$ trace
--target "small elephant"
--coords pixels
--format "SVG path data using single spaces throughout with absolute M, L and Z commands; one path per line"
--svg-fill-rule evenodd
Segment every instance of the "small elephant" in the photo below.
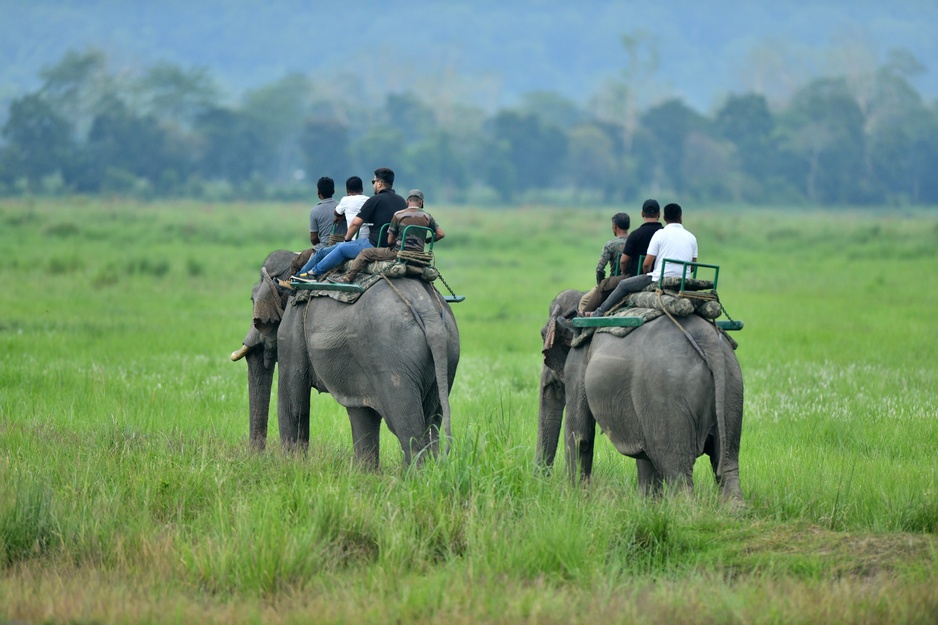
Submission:
M 564 413 L 566 408 L 565 448 L 568 473 L 573 480 L 588 480 L 591 474 L 596 422 L 621 454 L 636 458 L 639 488 L 645 493 L 658 493 L 666 481 L 692 491 L 695 459 L 707 453 L 723 496 L 741 501 L 738 458 L 743 414 L 743 381 L 740 367 L 729 341 L 714 324 L 694 314 L 674 321 L 665 315 L 648 322 L 621 338 L 609 333 L 595 333 L 591 340 L 574 348 L 570 347 L 571 334 L 556 322 L 558 317 L 572 314 L 583 292 L 570 290 L 560 293 L 551 305 L 549 320 L 542 330 L 544 341 L 544 365 L 541 373 L 537 462 L 548 470 L 553 463 Z
M 330 393 L 349 413 L 356 457 L 369 467 L 378 467 L 380 422 L 383 417 L 390 431 L 399 438 L 406 464 L 423 451 L 438 452 L 440 429 L 451 438 L 449 397 L 459 358 L 459 336 L 456 321 L 447 303 L 432 285 L 415 278 L 380 280 L 363 293 L 354 304 L 341 303 L 327 297 L 313 297 L 303 302 L 277 286 L 277 278 L 286 278 L 295 267 L 296 253 L 281 251 L 272 253 L 263 264 L 261 281 L 254 287 L 254 326 L 244 342 L 243 354 L 249 364 L 250 432 L 252 446 L 264 448 L 274 363 L 279 363 L 278 392 L 278 418 L 281 442 L 285 448 L 307 448 L 309 439 L 310 389 Z

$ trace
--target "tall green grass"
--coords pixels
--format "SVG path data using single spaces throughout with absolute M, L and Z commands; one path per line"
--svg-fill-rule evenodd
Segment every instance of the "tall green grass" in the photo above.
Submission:
M 396 439 L 383 429 L 380 472 L 365 473 L 353 462 L 347 415 L 326 395 L 314 395 L 310 452 L 301 456 L 278 452 L 274 401 L 268 452 L 248 451 L 246 370 L 226 357 L 248 330 L 250 289 L 264 256 L 274 248 L 303 248 L 306 206 L 291 205 L 129 204 L 80 200 L 0 203 L 0 504 L 0 620 L 125 622 L 492 621 L 570 622 L 626 619 L 637 622 L 929 622 L 938 607 L 938 462 L 938 367 L 934 310 L 938 309 L 938 216 L 927 211 L 884 221 L 875 214 L 686 209 L 685 225 L 698 236 L 702 261 L 721 264 L 720 294 L 730 314 L 745 321 L 737 352 L 747 385 L 740 475 L 748 506 L 740 511 L 722 506 L 706 459 L 695 467 L 695 494 L 648 500 L 638 497 L 634 465 L 599 438 L 591 487 L 574 490 L 563 476 L 561 451 L 553 476 L 539 476 L 534 466 L 541 328 L 552 296 L 564 288 L 588 288 L 612 211 L 431 209 L 448 234 L 436 251 L 445 280 L 468 299 L 454 308 L 462 336 L 462 357 L 452 398 L 455 444 L 448 459 L 405 471 Z

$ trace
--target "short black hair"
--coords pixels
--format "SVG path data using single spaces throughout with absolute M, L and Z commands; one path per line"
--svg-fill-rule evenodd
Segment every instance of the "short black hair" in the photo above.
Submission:
M 389 186 L 393 187 L 395 176 L 394 172 L 389 168 L 383 167 L 375 170 L 374 173 L 375 178 L 384 182 Z
M 617 227 L 622 230 L 628 230 L 630 226 L 630 218 L 628 214 L 624 212 L 616 213 L 612 218 L 612 223 Z
M 642 206 L 642 214 L 647 217 L 656 216 L 660 214 L 660 206 L 657 200 L 653 199 L 646 199 Z
M 330 198 L 334 195 L 335 187 L 333 179 L 324 175 L 317 182 L 317 188 L 319 193 L 325 198 Z
M 357 176 L 352 176 L 347 179 L 346 184 L 346 191 L 350 193 L 363 193 L 363 182 L 361 178 Z
M 676 203 L 668 203 L 664 208 L 664 217 L 665 221 L 670 222 L 674 222 L 681 218 L 682 214 L 682 209 L 680 205 Z

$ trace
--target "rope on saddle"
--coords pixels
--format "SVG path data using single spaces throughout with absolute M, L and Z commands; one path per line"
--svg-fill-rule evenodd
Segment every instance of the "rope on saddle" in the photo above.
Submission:
M 433 255 L 429 252 L 403 249 L 397 252 L 397 256 L 398 260 L 420 266 L 430 266 L 433 262 Z
M 422 319 L 412 304 L 400 291 L 386 275 L 382 274 L 382 277 L 398 296 L 410 309 L 414 318 L 424 333 L 426 333 L 426 329 Z
M 704 361 L 709 369 L 709 364 L 705 355 L 695 340 L 667 309 L 661 300 L 663 292 L 661 289 L 656 289 L 656 293 L 658 297 L 659 306 L 673 323 L 680 329 L 691 345 Z

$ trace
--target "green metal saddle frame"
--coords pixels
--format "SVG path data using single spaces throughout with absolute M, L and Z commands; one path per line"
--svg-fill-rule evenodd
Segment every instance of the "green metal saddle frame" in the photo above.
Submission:
M 665 266 L 669 263 L 682 265 L 682 275 L 678 295 L 684 292 L 685 282 L 688 277 L 696 278 L 699 268 L 714 269 L 714 274 L 712 291 L 716 291 L 720 269 L 719 265 L 684 261 L 672 259 L 662 259 L 662 276 L 658 281 L 659 288 L 663 288 L 664 278 L 663 274 Z M 611 327 L 637 327 L 643 325 L 643 319 L 639 317 L 575 317 L 572 322 L 575 327 L 582 328 Z M 739 320 L 718 320 L 714 322 L 716 326 L 726 331 L 738 331 L 743 329 L 744 323 Z M 639 259 L 639 268 L 643 264 L 644 254 Z M 692 275 L 687 275 L 690 268 Z
M 331 282 L 308 282 L 295 280 L 290 283 L 294 289 L 301 290 L 318 290 L 329 291 L 362 292 L 365 290 L 357 284 L 347 284 Z M 409 225 L 404 228 L 401 234 L 400 240 L 405 241 L 408 233 L 411 229 L 422 230 L 426 230 L 425 239 L 429 237 L 429 247 L 428 252 L 432 256 L 433 247 L 435 242 L 432 229 L 425 226 Z M 465 296 L 457 295 L 444 295 L 443 298 L 447 303 L 458 303 L 465 300 Z M 384 224 L 379 231 L 378 240 L 380 243 L 388 229 L 390 224 Z M 426 234 L 431 235 L 426 238 Z

